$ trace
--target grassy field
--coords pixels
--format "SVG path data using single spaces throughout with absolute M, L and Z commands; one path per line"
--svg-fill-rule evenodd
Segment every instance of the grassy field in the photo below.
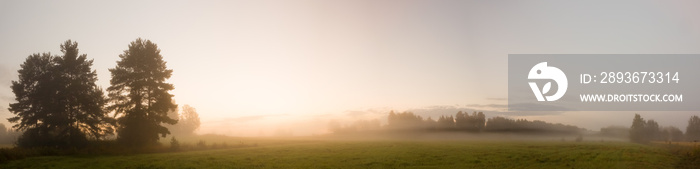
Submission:
M 180 152 L 111 156 L 55 156 L 33 157 L 1 164 L 0 168 L 673 168 L 678 158 L 670 153 L 667 149 L 657 146 L 651 146 L 620 142 L 571 142 L 549 141 L 502 141 L 426 140 L 415 141 L 377 140 L 366 141 L 314 140 L 295 139 L 291 140 L 268 140 L 260 140 L 260 146 L 250 147 Z

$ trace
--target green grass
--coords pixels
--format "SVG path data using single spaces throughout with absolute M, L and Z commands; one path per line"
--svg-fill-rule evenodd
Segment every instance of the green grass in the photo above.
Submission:
M 316 140 L 285 140 L 274 142 L 266 140 L 270 143 L 254 147 L 196 151 L 115 156 L 51 156 L 26 158 L 0 165 L 0 168 L 672 168 L 678 159 L 665 148 L 620 142 L 576 142 L 534 141 L 519 142 L 513 141 L 479 141 L 439 140 L 407 141 L 385 140 L 360 141 Z

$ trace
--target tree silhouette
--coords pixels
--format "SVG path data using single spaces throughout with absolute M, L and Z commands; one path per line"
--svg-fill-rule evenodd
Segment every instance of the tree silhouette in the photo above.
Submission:
M 17 138 L 21 133 L 18 132 L 10 128 L 6 128 L 5 124 L 0 123 L 0 144 L 14 144 L 17 139 Z
M 464 130 L 468 128 L 468 121 L 467 119 L 468 113 L 463 113 L 462 111 L 458 111 L 455 116 L 454 118 L 456 127 L 460 130 Z
M 579 134 L 584 130 L 575 126 L 560 124 L 561 123 L 553 124 L 538 120 L 530 121 L 524 119 L 520 119 L 516 120 L 503 117 L 493 117 L 488 119 L 484 128 L 484 131 L 495 132 L 509 132 L 532 133 L 542 133 L 575 134 Z
M 633 142 L 637 142 L 642 143 L 646 142 L 645 129 L 646 124 L 644 120 L 639 114 L 635 114 L 635 116 L 633 120 L 632 125 L 630 128 L 630 140 Z
M 440 116 L 438 120 L 437 121 L 438 125 L 438 129 L 445 130 L 450 130 L 455 128 L 455 124 L 454 119 L 452 116 L 447 117 L 445 116 Z
M 438 125 L 438 122 L 435 120 L 431 118 L 433 117 L 428 117 L 425 121 L 427 129 L 432 130 L 433 130 L 437 129 Z
M 585 129 L 570 125 L 566 125 L 559 123 L 556 124 L 538 120 L 530 121 L 523 119 L 511 119 L 503 117 L 493 117 L 486 120 L 484 112 L 475 112 L 470 115 L 467 113 L 459 112 L 455 115 L 461 116 L 460 122 L 462 122 L 463 129 L 457 128 L 456 123 L 456 118 L 452 116 L 447 116 L 441 115 L 436 121 L 432 117 L 424 118 L 411 112 L 405 112 L 397 113 L 392 110 L 388 113 L 386 127 L 381 128 L 392 132 L 420 132 L 443 131 L 454 131 L 485 132 L 502 132 L 525 133 L 548 134 L 575 134 L 580 135 Z M 329 131 L 336 133 L 347 133 L 367 131 L 371 131 L 376 129 L 380 129 L 380 122 L 376 120 L 359 120 L 352 124 L 348 125 L 343 125 L 332 119 L 328 124 Z M 655 123 L 653 120 L 649 123 Z M 627 132 L 626 128 L 623 132 Z
M 95 71 L 91 69 L 93 61 L 87 59 L 87 54 L 79 55 L 78 44 L 69 40 L 60 45 L 63 56 L 53 56 L 49 53 L 35 54 L 29 56 L 18 71 L 20 80 L 12 82 L 12 89 L 15 94 L 17 103 L 10 104 L 9 111 L 17 116 L 7 119 L 13 123 L 17 123 L 13 128 L 25 131 L 18 141 L 18 145 L 23 147 L 42 146 L 76 147 L 85 145 L 88 137 L 98 139 L 113 133 L 112 127 L 113 119 L 109 118 L 104 110 L 105 100 L 102 90 L 94 84 L 97 79 Z
M 181 125 L 180 130 L 181 128 L 183 134 L 187 134 L 190 135 L 195 133 L 193 132 L 199 128 L 201 123 L 200 120 L 199 116 L 195 108 L 192 107 L 188 105 L 184 105 L 182 108 L 182 112 L 178 121 L 179 121 L 177 125 Z
M 682 141 L 683 137 L 683 133 L 680 129 L 676 127 L 671 126 L 669 127 L 665 127 L 661 132 L 661 139 L 665 141 L 673 141 L 675 142 Z
M 696 141 L 700 140 L 700 117 L 699 117 L 695 115 L 689 118 L 688 125 L 686 129 L 686 139 L 689 141 Z
M 173 136 L 187 136 L 194 135 L 194 131 L 195 131 L 199 128 L 201 124 L 199 116 L 195 108 L 185 104 L 182 108 L 182 112 L 179 112 L 178 108 L 169 110 L 167 114 L 169 118 L 178 120 L 176 124 L 167 124 L 165 125 Z M 175 102 L 172 103 L 175 104 Z
M 115 112 L 115 116 L 119 116 L 118 119 L 119 127 L 117 131 L 119 141 L 128 145 L 141 146 L 156 144 L 160 136 L 164 137 L 171 132 L 160 124 L 162 123 L 173 124 L 177 123 L 176 119 L 172 119 L 166 115 L 169 110 L 177 108 L 176 104 L 172 103 L 172 95 L 168 92 L 174 89 L 173 85 L 165 82 L 172 75 L 172 70 L 166 68 L 166 63 L 163 59 L 157 46 L 149 40 L 145 40 L 138 38 L 130 44 L 123 54 L 118 55 L 121 59 L 115 68 L 108 70 L 112 73 L 111 85 L 107 90 L 109 93 L 109 101 L 113 104 L 107 107 Z
M 646 121 L 638 114 L 635 114 L 632 125 L 630 128 L 630 140 L 633 142 L 642 143 L 646 143 L 653 140 L 663 140 L 665 139 L 661 132 L 661 130 L 657 122 L 651 119 Z
M 477 131 L 481 131 L 485 128 L 486 122 L 486 117 L 484 113 L 483 112 L 479 112 L 474 115 L 475 119 L 475 127 Z
M 663 139 L 660 133 L 660 128 L 657 122 L 651 119 L 646 121 L 645 128 L 644 128 L 646 140 L 650 141 L 653 140 L 663 140 Z
M 461 127 L 463 130 L 475 132 L 476 131 L 481 131 L 485 126 L 486 118 L 485 120 L 485 116 L 482 112 L 476 113 L 478 112 L 473 112 L 472 115 L 467 114 L 469 113 L 464 113 L 462 114 L 463 118 L 462 127 Z M 459 116 L 460 112 L 458 112 L 457 116 Z
M 388 122 L 387 127 L 391 129 L 398 130 L 403 130 L 410 131 L 408 130 L 426 129 L 429 127 L 425 125 L 428 123 L 424 121 L 422 117 L 414 114 L 415 113 L 410 112 L 396 113 L 395 114 L 393 110 L 389 113 L 387 121 Z

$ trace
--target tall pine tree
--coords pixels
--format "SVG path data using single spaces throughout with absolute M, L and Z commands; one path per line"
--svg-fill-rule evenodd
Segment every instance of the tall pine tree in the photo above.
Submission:
M 646 121 L 638 114 L 637 115 L 636 113 L 629 131 L 630 133 L 630 141 L 640 143 L 644 143 L 648 142 L 647 129 Z
M 124 144 L 136 146 L 144 146 L 156 144 L 160 136 L 164 137 L 171 132 L 160 123 L 174 124 L 178 121 L 167 116 L 167 112 L 172 109 L 176 109 L 177 105 L 172 102 L 172 95 L 168 92 L 174 89 L 173 85 L 165 82 L 171 75 L 173 71 L 166 68 L 166 63 L 163 59 L 157 46 L 149 40 L 145 40 L 138 38 L 130 44 L 123 54 L 119 55 L 121 59 L 115 68 L 108 70 L 112 73 L 111 85 L 108 89 L 110 102 L 112 103 L 108 108 L 115 112 L 115 116 L 118 116 L 118 140 Z
M 700 140 L 700 117 L 696 116 L 698 115 L 693 115 L 693 116 L 689 118 L 688 125 L 686 129 L 686 140 L 688 141 L 692 141 L 696 142 Z
M 91 69 L 93 60 L 87 60 L 87 55 L 78 55 L 78 43 L 69 40 L 60 46 L 63 56 L 52 56 L 48 53 L 30 55 L 18 71 L 20 80 L 12 82 L 12 89 L 15 94 L 17 102 L 10 104 L 9 110 L 17 116 L 7 119 L 17 125 L 12 126 L 16 129 L 25 131 L 18 141 L 19 145 L 24 147 L 43 146 L 74 147 L 84 146 L 88 138 L 98 139 L 113 132 L 111 126 L 112 120 L 104 110 L 105 100 L 102 90 L 95 85 L 97 78 L 96 72 Z

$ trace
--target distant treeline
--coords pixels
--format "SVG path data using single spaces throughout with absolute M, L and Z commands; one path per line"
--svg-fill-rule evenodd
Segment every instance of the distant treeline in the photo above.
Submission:
M 436 120 L 430 117 L 424 118 L 411 112 L 396 113 L 392 110 L 388 115 L 386 125 L 382 126 L 378 120 L 360 120 L 348 125 L 343 126 L 332 120 L 329 125 L 331 132 L 336 133 L 348 133 L 368 131 L 376 131 L 413 132 L 455 131 L 466 132 L 501 132 L 524 133 L 561 134 L 580 134 L 586 130 L 576 126 L 560 124 L 555 124 L 537 120 L 533 121 L 522 119 L 513 119 L 502 117 L 492 117 L 487 120 L 484 112 L 474 112 L 471 114 L 460 111 L 453 116 L 441 116 Z
M 626 129 L 628 134 L 627 135 L 632 142 L 643 143 L 647 143 L 653 141 L 693 141 L 697 142 L 700 138 L 700 117 L 696 116 L 692 116 L 689 120 L 685 135 L 678 127 L 670 126 L 661 128 L 656 121 L 651 119 L 645 121 L 639 114 L 635 114 L 630 128 L 616 127 L 609 127 L 601 129 L 601 135 L 616 136 L 624 135 Z
M 17 139 L 22 133 L 12 129 L 5 126 L 5 124 L 0 123 L 0 144 L 14 144 Z

